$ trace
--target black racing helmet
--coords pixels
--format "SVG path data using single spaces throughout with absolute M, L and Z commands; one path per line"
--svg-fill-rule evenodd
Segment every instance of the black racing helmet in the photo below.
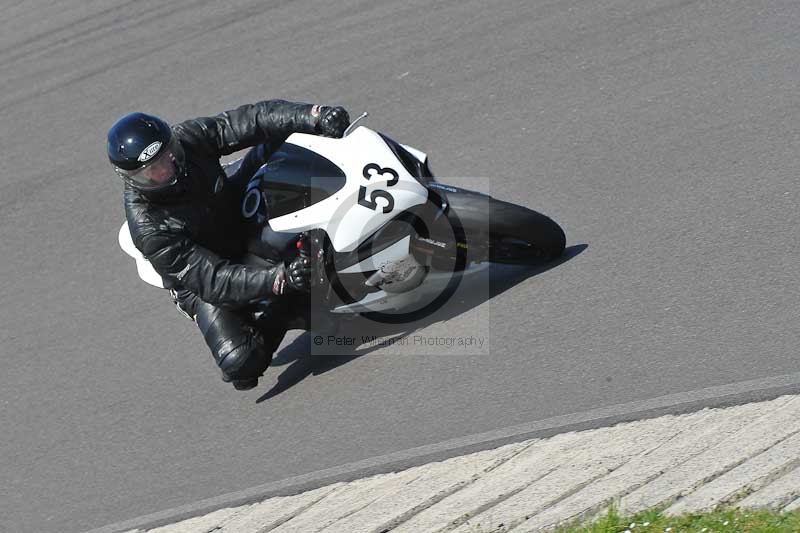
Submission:
M 144 192 L 153 192 L 164 191 L 176 185 L 185 174 L 185 157 L 182 147 L 166 122 L 157 117 L 137 112 L 126 115 L 118 120 L 109 130 L 107 140 L 107 152 L 109 160 L 118 175 L 131 186 Z

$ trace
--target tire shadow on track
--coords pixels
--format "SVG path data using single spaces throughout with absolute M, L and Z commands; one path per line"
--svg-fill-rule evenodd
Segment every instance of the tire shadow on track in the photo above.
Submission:
M 387 324 L 360 317 L 342 321 L 339 335 L 357 337 L 361 331 L 370 331 L 370 337 L 402 339 L 434 323 L 449 320 L 480 305 L 526 280 L 555 268 L 575 258 L 588 248 L 587 243 L 567 247 L 563 255 L 555 261 L 534 267 L 491 264 L 483 279 L 463 281 L 459 290 L 463 292 L 433 313 L 423 319 L 397 324 Z M 255 403 L 261 403 L 284 392 L 312 375 L 320 375 L 381 348 L 380 344 L 363 347 L 338 347 L 323 354 L 311 348 L 312 334 L 306 331 L 277 354 L 272 361 L 271 368 L 289 365 L 278 377 L 274 386 L 257 399 Z M 471 286 L 487 282 L 488 290 L 470 290 Z

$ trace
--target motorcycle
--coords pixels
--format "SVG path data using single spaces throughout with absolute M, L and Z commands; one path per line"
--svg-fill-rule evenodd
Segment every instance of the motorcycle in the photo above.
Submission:
M 382 322 L 395 322 L 433 312 L 444 304 L 461 281 L 485 270 L 490 262 L 536 265 L 558 258 L 565 249 L 565 234 L 557 223 L 541 213 L 473 191 L 438 182 L 431 171 L 427 154 L 359 124 L 367 116 L 366 112 L 353 122 L 341 139 L 294 133 L 251 178 L 244 199 L 241 213 L 261 226 L 260 241 L 287 259 L 303 253 L 312 261 L 312 292 L 317 303 L 334 316 L 363 315 Z M 163 280 L 133 244 L 126 222 L 119 230 L 119 244 L 135 261 L 140 278 L 151 285 L 164 288 Z M 223 167 L 229 177 L 240 167 L 241 159 Z M 260 263 L 257 245 L 247 256 L 245 262 Z

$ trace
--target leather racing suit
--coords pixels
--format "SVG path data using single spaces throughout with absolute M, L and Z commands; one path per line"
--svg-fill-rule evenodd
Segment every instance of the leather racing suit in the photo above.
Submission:
M 159 194 L 142 192 L 126 184 L 124 192 L 124 204 L 129 228 L 135 245 L 161 276 L 180 309 L 197 323 L 225 381 L 232 381 L 238 390 L 252 388 L 268 366 L 292 319 L 301 316 L 308 321 L 307 300 L 300 295 L 283 294 L 278 296 L 272 291 L 277 260 L 268 258 L 264 266 L 245 265 L 241 261 L 247 250 L 247 241 L 267 219 L 266 200 L 251 180 L 255 172 L 293 132 L 317 134 L 319 107 L 275 99 L 242 106 L 215 116 L 192 119 L 172 126 L 172 130 L 186 154 L 186 175 L 174 190 Z M 251 146 L 236 174 L 226 178 L 219 158 Z M 263 313 L 256 324 L 253 317 L 253 305 L 260 303 Z

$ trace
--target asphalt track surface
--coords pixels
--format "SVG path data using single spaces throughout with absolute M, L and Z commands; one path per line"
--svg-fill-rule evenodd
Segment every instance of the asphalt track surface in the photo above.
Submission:
M 659 0 L 375 2 L 344 0 L 335 3 L 175 0 L 58 2 L 41 0 L 4 3 L 0 29 L 0 142 L 3 165 L 0 193 L 1 351 L 0 530 L 17 532 L 82 531 L 228 494 L 250 495 L 301 475 L 308 483 L 349 463 L 389 469 L 385 457 L 421 463 L 427 456 L 404 451 L 446 442 L 477 445 L 538 428 L 601 423 L 603 416 L 637 417 L 694 403 L 719 404 L 798 389 L 799 142 L 800 8 L 796 2 Z M 414 346 L 412 342 L 333 357 L 303 357 L 310 338 L 292 336 L 257 390 L 240 394 L 222 382 L 198 332 L 170 306 L 166 293 L 143 285 L 115 242 L 122 216 L 121 188 L 104 160 L 104 132 L 122 113 L 143 109 L 175 121 L 270 97 L 339 104 L 371 112 L 370 126 L 426 150 L 440 179 L 540 209 L 563 224 L 571 250 L 566 261 L 538 273 L 499 268 L 437 317 L 396 331 L 421 338 L 484 339 L 483 347 Z M 364 323 L 356 333 L 386 331 Z

